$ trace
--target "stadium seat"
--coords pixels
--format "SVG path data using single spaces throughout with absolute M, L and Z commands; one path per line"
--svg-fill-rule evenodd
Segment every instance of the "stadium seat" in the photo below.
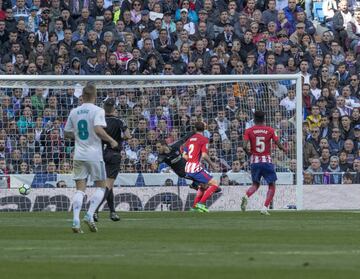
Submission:
M 320 22 L 320 23 L 324 23 L 325 22 L 325 18 L 322 7 L 322 2 L 313 2 L 313 9 L 314 19 Z

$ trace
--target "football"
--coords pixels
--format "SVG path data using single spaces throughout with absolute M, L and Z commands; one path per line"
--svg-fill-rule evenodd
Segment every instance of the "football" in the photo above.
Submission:
M 29 194 L 31 189 L 30 185 L 26 184 L 22 184 L 19 188 L 19 193 L 22 195 L 27 195 Z

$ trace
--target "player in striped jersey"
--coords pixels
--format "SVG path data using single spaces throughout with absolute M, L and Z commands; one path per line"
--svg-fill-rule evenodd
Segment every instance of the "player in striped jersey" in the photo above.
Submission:
M 251 154 L 250 160 L 251 166 L 252 186 L 247 190 L 246 195 L 242 198 L 241 207 L 242 211 L 245 211 L 248 200 L 258 189 L 260 185 L 261 176 L 266 180 L 269 186 L 263 209 L 262 209 L 260 214 L 269 215 L 268 208 L 272 200 L 275 193 L 275 182 L 277 178 L 270 154 L 271 154 L 271 144 L 272 140 L 281 150 L 285 151 L 284 146 L 280 143 L 279 139 L 274 130 L 274 129 L 264 124 L 265 120 L 265 114 L 261 111 L 255 111 L 254 118 L 255 126 L 245 130 L 244 138 L 244 149 Z M 248 150 L 249 144 L 250 146 L 250 150 Z
M 215 167 L 214 164 L 209 157 L 207 153 L 208 140 L 203 134 L 206 125 L 202 122 L 196 122 L 195 127 L 196 133 L 187 140 L 185 144 L 183 156 L 187 161 L 185 167 L 186 176 L 197 182 L 206 186 L 198 188 L 193 207 L 192 209 L 197 211 L 204 212 L 209 212 L 206 206 L 206 202 L 211 196 L 211 195 L 219 189 L 218 182 L 213 178 L 211 174 L 204 169 L 201 164 L 201 159 L 203 159 L 211 165 L 209 166 Z

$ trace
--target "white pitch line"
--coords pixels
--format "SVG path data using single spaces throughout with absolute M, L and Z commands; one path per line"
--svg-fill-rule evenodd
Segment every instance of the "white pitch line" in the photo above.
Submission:
M 47 258 L 52 259 L 63 258 L 80 259 L 95 259 L 120 257 L 125 257 L 125 254 L 113 254 L 109 255 L 101 254 L 95 255 L 97 254 L 87 255 L 70 255 L 66 254 L 68 255 L 55 255 L 47 256 Z M 45 256 L 39 255 L 31 255 L 31 258 L 42 258 Z
M 37 247 L 6 247 L 2 248 L 2 250 L 11 251 L 22 251 L 27 250 L 29 251 L 36 250 L 40 249 Z
M 145 219 L 147 218 L 123 218 L 120 220 L 127 221 L 142 221 L 147 220 L 151 220 L 154 218 Z M 71 222 L 74 220 L 72 219 L 65 219 L 66 222 Z M 108 218 L 102 218 L 105 220 Z
M 106 258 L 121 257 L 125 257 L 125 254 L 114 254 L 108 255 L 100 254 L 98 255 L 94 254 L 92 255 L 59 255 L 53 256 L 51 257 L 60 258 Z
M 318 255 L 316 256 L 325 255 L 323 256 L 330 255 L 342 255 L 347 254 L 345 255 L 352 254 L 360 254 L 360 250 L 334 250 L 330 251 L 260 251 L 255 253 L 258 254 L 277 255 Z

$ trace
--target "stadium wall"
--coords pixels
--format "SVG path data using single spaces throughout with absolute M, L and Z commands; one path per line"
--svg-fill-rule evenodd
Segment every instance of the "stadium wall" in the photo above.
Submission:
M 114 189 L 116 209 L 124 211 L 133 211 L 188 210 L 192 204 L 195 195 L 195 191 L 186 186 L 157 186 L 151 187 L 145 186 L 143 187 L 117 187 Z M 18 189 L 13 188 L 0 190 L 0 211 L 70 211 L 72 198 L 75 188 L 50 188 L 50 184 L 55 182 L 50 180 L 48 188 L 33 188 L 28 196 L 19 195 Z M 325 210 L 360 209 L 360 189 L 359 185 L 354 184 L 352 185 L 304 185 L 304 199 L 303 204 L 305 210 Z M 240 210 L 240 200 L 247 188 L 243 186 L 223 186 L 221 193 L 215 194 L 213 198 L 209 203 L 210 209 L 214 211 L 236 211 Z M 278 185 L 274 203 L 274 209 L 293 209 L 296 201 L 296 189 L 294 185 Z M 267 187 L 261 187 L 257 194 L 251 199 L 248 206 L 249 210 L 257 210 L 261 208 L 266 195 Z M 12 176 L 11 179 L 13 187 L 19 183 L 28 183 L 36 177 L 32 175 L 26 176 Z M 60 179 L 67 183 L 71 183 L 71 175 L 58 175 Z M 90 188 L 86 190 L 89 196 L 93 193 L 94 188 Z M 158 174 L 158 182 L 162 176 Z M 106 204 L 102 209 L 107 210 Z M 85 202 L 84 207 L 89 206 Z M 170 175 L 163 175 L 167 177 Z
M 191 181 L 179 178 L 175 173 L 152 173 L 154 174 L 146 173 L 123 173 L 117 176 L 114 185 L 119 186 L 133 187 L 136 186 L 164 186 L 167 180 L 171 180 L 173 185 L 184 186 L 191 184 Z M 56 187 L 57 182 L 62 180 L 66 183 L 67 187 L 75 187 L 75 184 L 73 180 L 73 176 L 69 174 L 60 174 L 38 173 L 40 174 L 18 175 L 10 175 L 10 188 L 17 188 L 22 184 L 26 184 L 31 185 L 32 188 L 47 188 Z M 239 173 L 228 173 L 227 175 L 231 181 L 239 185 L 251 185 L 251 175 L 247 172 L 241 172 Z M 294 174 L 287 172 L 277 172 L 278 179 L 277 184 L 287 185 L 293 184 Z M 220 181 L 221 173 L 213 173 L 214 178 Z M 94 184 L 89 180 L 88 185 Z M 4 175 L 3 180 L 7 179 Z

